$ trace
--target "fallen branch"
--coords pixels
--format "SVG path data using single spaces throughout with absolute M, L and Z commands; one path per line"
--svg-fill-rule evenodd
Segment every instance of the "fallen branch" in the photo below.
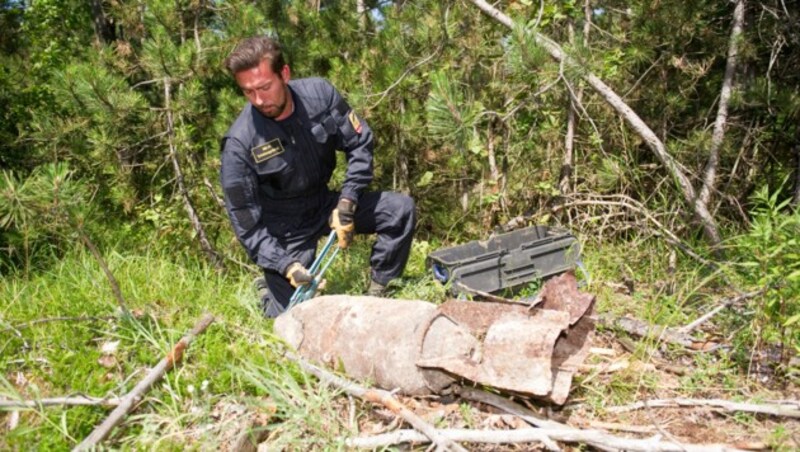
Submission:
M 630 451 L 724 451 L 740 450 L 726 445 L 704 445 L 686 444 L 662 440 L 659 435 L 648 439 L 633 439 L 619 437 L 595 430 L 582 430 L 552 420 L 542 419 L 534 412 L 520 405 L 494 394 L 472 388 L 465 387 L 460 389 L 460 395 L 464 398 L 493 406 L 519 417 L 528 423 L 539 428 L 553 440 L 571 443 L 583 443 L 607 451 L 625 450 Z
M 0 399 L 0 409 L 11 408 L 36 408 L 48 406 L 106 406 L 110 407 L 119 405 L 122 399 L 115 397 L 99 398 L 81 395 L 79 396 L 70 396 L 40 399 L 36 400 L 20 400 Z
M 690 399 L 677 398 L 673 399 L 659 399 L 633 403 L 633 404 L 608 408 L 607 411 L 613 413 L 619 413 L 637 410 L 644 408 L 663 408 L 686 407 L 710 407 L 723 409 L 727 411 L 735 411 L 769 415 L 773 416 L 795 418 L 800 418 L 800 410 L 796 406 L 789 406 L 777 404 L 755 404 L 745 403 L 716 399 Z
M 692 207 L 696 217 L 700 220 L 706 237 L 713 246 L 720 245 L 721 237 L 715 220 L 704 204 L 696 202 L 696 192 L 689 178 L 675 159 L 668 151 L 665 144 L 656 134 L 622 98 L 598 77 L 561 49 L 559 45 L 544 35 L 533 31 L 531 36 L 537 44 L 547 51 L 554 60 L 572 67 L 580 68 L 579 74 L 628 124 L 643 140 L 653 152 L 675 181 L 688 205 Z M 513 29 L 514 24 L 511 18 L 484 0 L 469 0 L 474 4 L 485 14 L 508 28 Z
M 267 439 L 269 432 L 266 428 L 269 419 L 262 417 L 257 414 L 249 416 L 243 429 L 237 433 L 234 441 L 228 450 L 238 452 L 255 452 L 258 448 L 258 444 Z
M 512 430 L 480 430 L 458 429 L 444 429 L 436 430 L 438 434 L 453 441 L 458 441 L 472 443 L 501 444 L 539 442 L 546 445 L 547 450 L 561 450 L 550 438 L 547 431 L 535 428 Z M 431 441 L 426 436 L 414 430 L 405 429 L 383 434 L 367 437 L 347 438 L 344 443 L 347 447 L 375 449 L 403 443 L 426 443 Z
M 720 304 L 710 311 L 689 324 L 677 330 L 683 334 L 688 334 L 721 311 L 731 306 L 740 302 L 761 295 L 767 290 L 762 288 L 761 290 L 744 293 L 737 296 L 725 299 Z
M 74 450 L 85 450 L 94 448 L 109 435 L 112 429 L 118 425 L 147 391 L 182 359 L 184 351 L 191 343 L 197 335 L 202 334 L 215 319 L 211 314 L 205 314 L 185 336 L 180 339 L 167 356 L 160 361 L 133 389 L 121 399 L 119 405 L 102 424 L 95 428 Z
M 617 328 L 625 332 L 639 337 L 648 338 L 674 344 L 693 349 L 697 349 L 702 344 L 693 339 L 688 335 L 669 327 L 661 325 L 652 325 L 633 318 L 628 317 L 610 318 L 606 316 L 598 316 L 596 320 L 607 328 Z
M 389 408 L 392 412 L 401 417 L 424 435 L 441 449 L 466 452 L 466 449 L 447 438 L 439 434 L 435 428 L 408 409 L 390 393 L 386 391 L 373 389 L 367 389 L 333 374 L 300 358 L 291 353 L 287 353 L 288 357 L 296 362 L 306 371 L 314 375 L 324 383 L 338 388 L 351 395 L 375 403 L 379 403 Z

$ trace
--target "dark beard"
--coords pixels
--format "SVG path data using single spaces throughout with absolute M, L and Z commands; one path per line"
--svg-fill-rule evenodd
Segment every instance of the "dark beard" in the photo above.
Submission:
M 277 106 L 266 111 L 259 109 L 258 110 L 261 114 L 268 118 L 273 119 L 283 114 L 286 108 L 287 103 L 285 99 L 283 103 Z

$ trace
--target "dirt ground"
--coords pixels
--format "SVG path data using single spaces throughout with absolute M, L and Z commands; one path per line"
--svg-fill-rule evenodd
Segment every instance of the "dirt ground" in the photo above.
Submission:
M 636 358 L 609 333 L 597 333 L 593 339 L 592 353 L 573 383 L 573 395 L 563 407 L 544 406 L 532 400 L 516 401 L 543 416 L 575 428 L 598 430 L 622 438 L 643 439 L 656 437 L 689 445 L 714 445 L 747 450 L 797 450 L 800 443 L 800 419 L 742 412 L 707 406 L 643 407 L 616 413 L 614 407 L 648 400 L 677 399 L 737 401 L 754 405 L 784 401 L 787 408 L 800 409 L 797 388 L 770 389 L 739 375 L 739 388 L 732 388 L 733 382 L 720 383 L 712 381 L 701 389 L 687 387 L 686 381 L 693 379 L 692 374 L 701 370 L 692 366 L 690 357 L 657 358 L 654 353 L 653 361 L 667 364 L 668 371 Z M 398 397 L 410 409 L 437 428 L 489 430 L 526 429 L 532 427 L 521 419 L 492 406 L 453 397 L 414 398 Z M 363 437 L 410 427 L 401 423 L 388 409 L 376 405 L 358 426 Z M 469 451 L 544 450 L 540 444 L 463 444 Z M 613 401 L 621 381 L 638 383 L 640 387 L 628 388 L 627 400 L 621 404 Z M 585 445 L 561 443 L 565 450 L 585 449 Z M 399 448 L 426 450 L 426 444 L 406 445 Z

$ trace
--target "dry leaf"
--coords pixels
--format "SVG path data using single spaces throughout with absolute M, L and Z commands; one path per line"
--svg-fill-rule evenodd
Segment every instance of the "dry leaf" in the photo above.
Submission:
M 115 354 L 119 346 L 120 342 L 119 340 L 116 341 L 112 341 L 103 343 L 101 346 L 101 353 L 102 353 L 106 355 L 110 355 Z
M 116 358 L 112 355 L 102 355 L 98 360 L 98 364 L 105 368 L 111 368 L 115 367 L 117 363 Z

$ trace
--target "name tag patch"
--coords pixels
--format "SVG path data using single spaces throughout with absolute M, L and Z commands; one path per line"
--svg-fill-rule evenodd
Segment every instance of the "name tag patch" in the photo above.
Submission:
M 251 149 L 251 153 L 253 158 L 256 163 L 260 163 L 283 153 L 284 149 L 279 139 L 276 138 L 266 143 Z

